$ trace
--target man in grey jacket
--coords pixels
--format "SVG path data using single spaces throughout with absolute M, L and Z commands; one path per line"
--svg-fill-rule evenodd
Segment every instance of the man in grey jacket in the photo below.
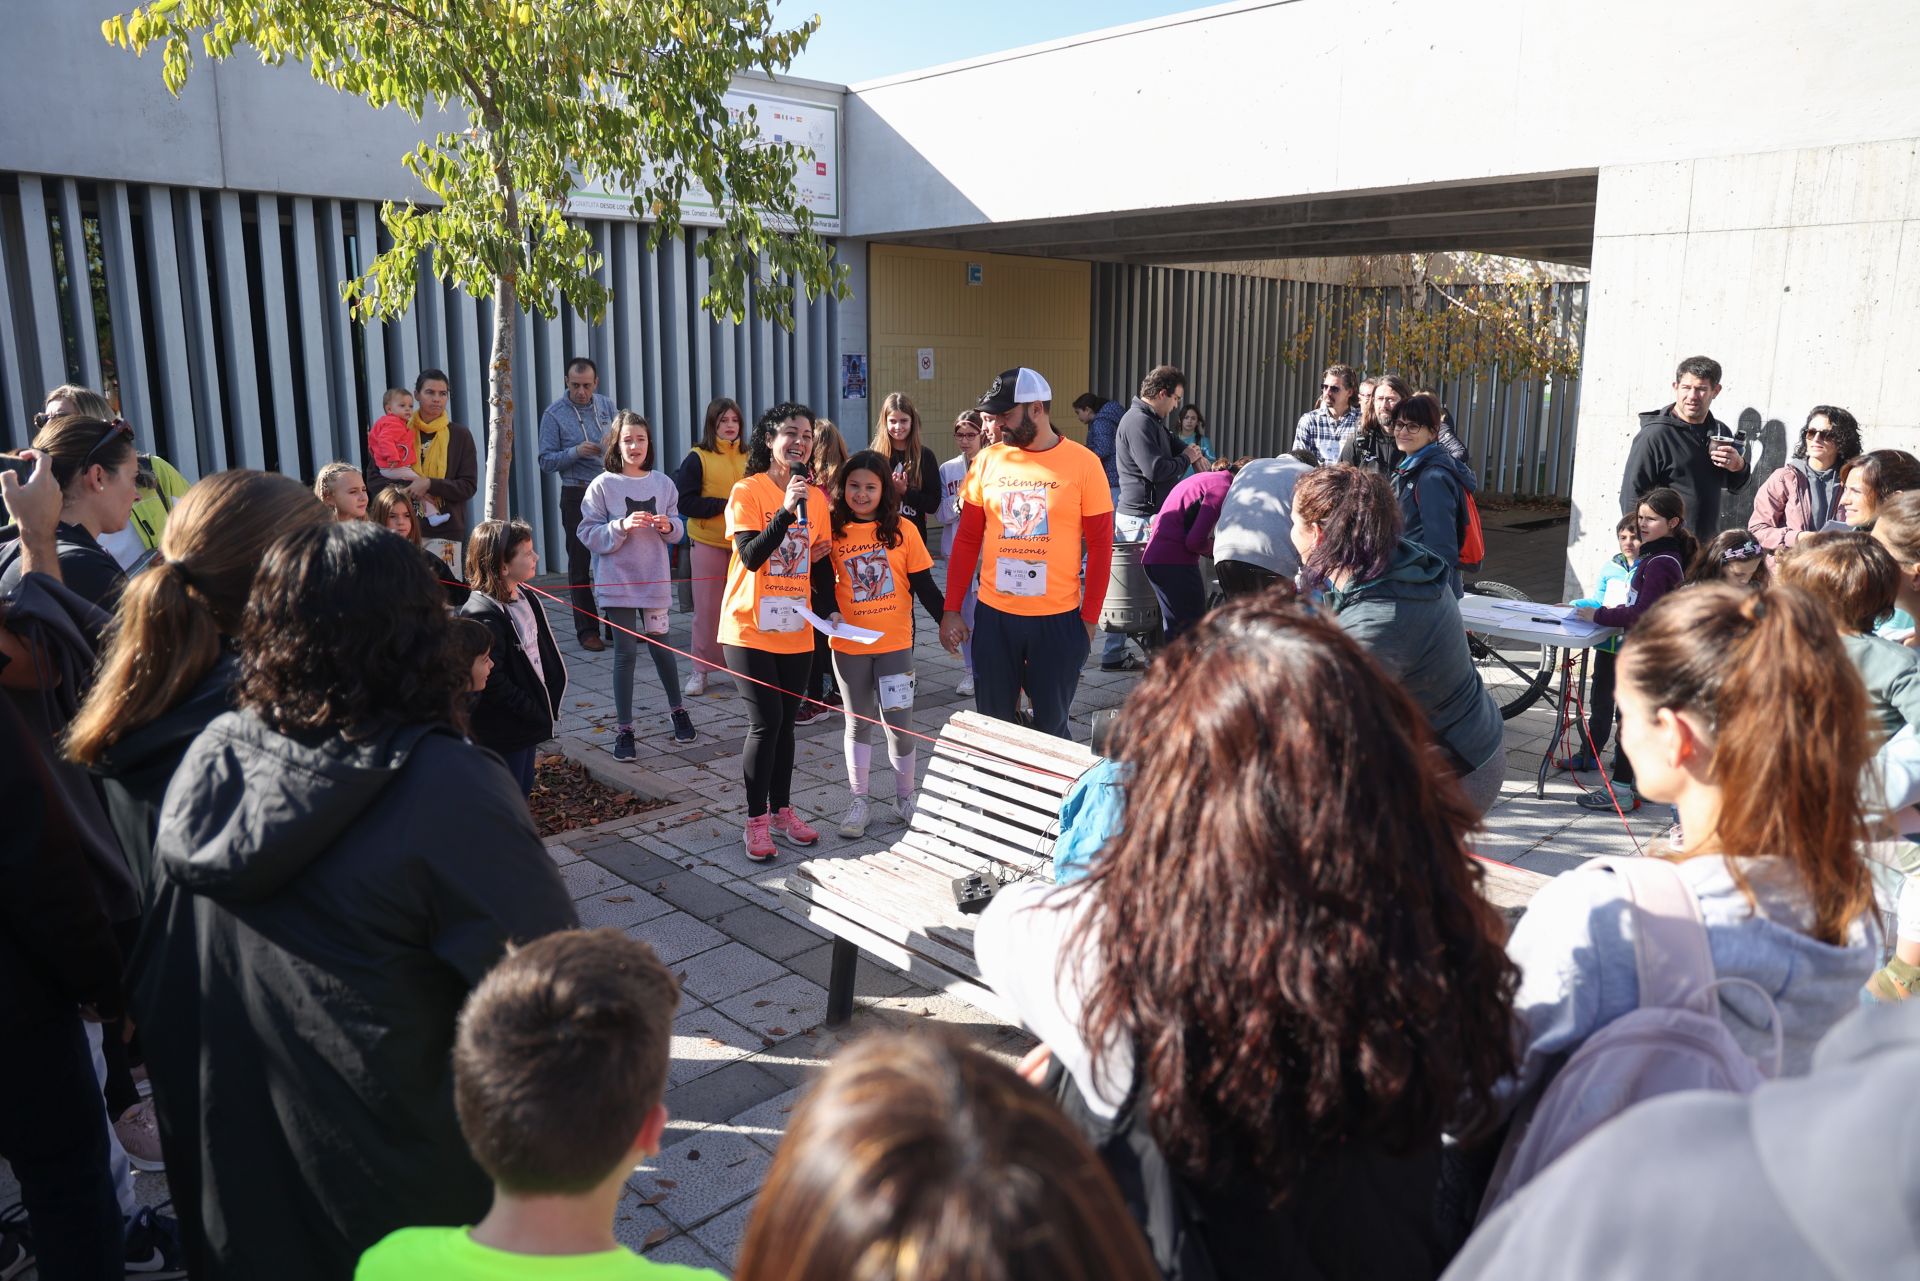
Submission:
M 570 603 L 591 609 L 591 555 L 577 534 L 586 487 L 606 469 L 603 460 L 606 437 L 616 410 L 611 398 L 597 393 L 597 365 L 587 357 L 574 357 L 566 364 L 566 393 L 544 409 L 539 425 L 538 462 L 541 470 L 558 474 L 561 481 L 561 513 L 566 545 Z M 592 651 L 604 650 L 604 644 L 590 616 L 575 613 L 577 635 L 582 647 Z
M 1817 1047 L 1809 1075 L 1767 1082 L 1751 1095 L 1690 1091 L 1650 1101 L 1614 1119 L 1571 1150 L 1476 1230 L 1442 1281 L 1593 1281 L 1661 1277 L 1739 1278 L 1743 1281 L 1867 1281 L 1920 1275 L 1920 1111 L 1911 1084 L 1920 1077 L 1920 1002 L 1864 1008 L 1835 1027 Z
M 1147 538 L 1150 522 L 1174 486 L 1186 473 L 1189 466 L 1205 466 L 1204 455 L 1196 443 L 1182 448 L 1167 426 L 1168 415 L 1178 406 L 1185 393 L 1185 374 L 1171 365 L 1159 365 L 1150 370 L 1141 383 L 1140 392 L 1120 420 L 1116 433 L 1115 460 L 1118 482 L 1114 529 L 1115 543 L 1141 542 Z M 1103 671 L 1129 670 L 1140 664 L 1124 650 L 1125 636 L 1112 632 L 1101 665 Z

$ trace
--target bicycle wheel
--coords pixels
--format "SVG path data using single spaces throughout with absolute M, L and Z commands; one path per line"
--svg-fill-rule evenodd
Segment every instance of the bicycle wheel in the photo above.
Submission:
M 1557 661 L 1557 648 L 1539 643 L 1485 635 L 1469 630 L 1467 634 L 1470 655 L 1485 685 L 1500 707 L 1503 719 L 1512 719 L 1531 707 L 1549 688 Z M 1483 580 L 1469 585 L 1464 589 L 1470 593 L 1521 601 L 1532 600 L 1524 592 L 1505 584 Z

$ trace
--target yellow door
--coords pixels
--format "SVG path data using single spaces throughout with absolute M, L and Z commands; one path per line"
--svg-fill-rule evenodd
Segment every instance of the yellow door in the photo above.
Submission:
M 870 419 L 863 427 L 868 440 L 887 394 L 900 391 L 912 400 L 922 419 L 924 441 L 942 461 L 956 454 L 950 427 L 959 411 L 973 407 L 999 371 L 1022 365 L 1038 370 L 1053 388 L 1052 423 L 1059 430 L 1084 444 L 1084 431 L 1071 411 L 1071 402 L 1086 390 L 1090 371 L 1091 268 L 1089 263 L 882 244 L 869 249 Z M 932 352 L 931 378 L 921 377 L 921 351 Z M 862 429 L 843 423 L 851 446 Z M 970 265 L 978 268 L 979 284 L 968 284 Z

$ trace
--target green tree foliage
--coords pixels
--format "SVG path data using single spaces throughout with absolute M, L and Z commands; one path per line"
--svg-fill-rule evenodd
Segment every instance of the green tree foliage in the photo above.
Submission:
M 382 206 L 393 245 L 341 289 L 357 318 L 397 316 L 411 305 L 422 254 L 435 274 L 476 296 L 496 298 L 490 385 L 488 518 L 505 514 L 512 445 L 513 316 L 523 305 L 551 317 L 561 299 L 596 322 L 609 299 L 586 228 L 565 218 L 568 193 L 581 185 L 635 193 L 634 213 L 651 221 L 650 245 L 683 233 L 682 201 L 710 195 L 724 222 L 699 246 L 709 268 L 708 312 L 739 322 L 752 295 L 759 314 L 789 327 L 798 294 L 846 293 L 845 275 L 793 190 L 798 148 L 763 139 L 752 113 L 731 115 L 722 99 L 737 70 L 783 71 L 818 26 L 817 16 L 788 31 L 775 27 L 770 0 L 158 0 L 102 24 L 107 41 L 139 53 L 158 43 L 166 86 L 178 95 L 199 55 L 220 61 L 246 45 L 265 63 L 303 62 L 316 80 L 377 107 L 395 106 L 420 120 L 429 104 L 466 110 L 470 128 L 421 142 L 403 161 L 439 203 Z

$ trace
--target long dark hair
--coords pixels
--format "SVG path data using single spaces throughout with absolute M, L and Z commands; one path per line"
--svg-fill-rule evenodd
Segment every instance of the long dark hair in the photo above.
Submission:
M 862 519 L 853 512 L 845 497 L 845 482 L 854 470 L 867 470 L 880 480 L 881 497 L 872 519 L 882 546 L 891 549 L 897 547 L 901 541 L 899 496 L 895 494 L 891 481 L 891 465 L 889 459 L 875 450 L 868 449 L 855 452 L 838 470 L 839 483 L 834 487 L 831 515 L 832 536 L 841 537 L 849 524 Z
M 404 540 L 365 521 L 314 526 L 285 535 L 268 550 L 249 598 L 240 638 L 242 670 L 236 701 L 280 733 L 305 740 L 334 735 L 363 740 L 395 725 L 440 724 L 464 728 L 464 709 L 457 697 L 470 683 L 470 664 L 458 660 L 444 592 L 426 558 Z
M 754 1208 L 735 1273 L 736 1281 L 849 1281 L 853 1278 L 989 1281 L 1158 1281 L 1152 1258 L 1105 1166 L 1057 1107 L 1008 1068 L 975 1048 L 917 1030 L 873 1035 L 840 1052 L 796 1111 Z
M 1618 680 L 1635 688 L 1655 709 L 1693 710 L 1711 729 L 1711 777 L 1719 782 L 1721 809 L 1714 831 L 1685 833 L 1686 855 L 1719 852 L 1737 886 L 1754 899 L 1740 861 L 1745 856 L 1777 855 L 1797 869 L 1811 902 L 1811 936 L 1828 944 L 1844 945 L 1852 923 L 1873 905 L 1872 880 L 1858 850 L 1869 838 L 1859 782 L 1875 747 L 1864 688 L 1828 610 L 1806 592 L 1782 584 L 1751 592 L 1723 584 L 1704 584 L 1664 596 L 1636 623 L 1620 654 Z
M 1685 499 L 1675 490 L 1668 487 L 1659 487 L 1640 495 L 1636 501 L 1635 510 L 1643 506 L 1651 509 L 1663 519 L 1683 522 L 1668 536 L 1677 542 L 1682 550 L 1681 562 L 1683 567 L 1693 562 L 1700 552 L 1700 543 L 1684 522 L 1687 517 Z
M 817 422 L 817 417 L 808 406 L 792 402 L 782 402 L 766 410 L 753 425 L 744 475 L 750 476 L 769 471 L 772 463 L 771 442 L 780 425 L 790 417 L 804 417 L 811 423 Z
M 728 410 L 732 410 L 740 422 L 740 437 L 735 441 L 736 447 L 744 447 L 749 430 L 747 419 L 738 402 L 728 397 L 717 397 L 710 401 L 705 411 L 702 432 L 697 442 L 697 447 L 711 453 L 719 453 L 721 442 L 717 435 L 717 429 L 720 417 Z
M 1310 577 L 1324 581 L 1339 573 L 1351 574 L 1359 582 L 1380 578 L 1391 564 L 1403 531 L 1403 518 L 1388 481 L 1348 463 L 1317 468 L 1299 479 L 1295 489 L 1292 518 L 1295 523 L 1318 524 L 1322 529 L 1322 542 L 1307 556 L 1304 568 Z
M 603 454 L 603 467 L 606 472 L 618 475 L 624 474 L 625 457 L 620 438 L 622 430 L 630 426 L 639 426 L 646 432 L 647 449 L 640 467 L 643 472 L 653 471 L 658 454 L 653 427 L 643 415 L 631 410 L 621 410 L 615 414 L 610 424 Z
M 1505 955 L 1503 916 L 1476 891 L 1480 874 L 1466 846 L 1476 815 L 1445 768 L 1419 707 L 1344 630 L 1262 593 L 1231 600 L 1161 654 L 1125 704 L 1117 758 L 1130 780 L 1123 823 L 1085 883 L 1095 901 L 1070 952 L 1100 958 L 1082 1019 L 1085 1044 L 1133 1047 L 1139 1095 L 1165 1156 L 1188 1175 L 1251 1178 L 1278 1200 L 1315 1160 L 1351 1141 L 1377 1142 L 1397 1153 L 1436 1143 L 1449 1124 L 1470 1130 L 1489 1117 L 1493 1085 L 1514 1068 L 1513 1007 L 1518 972 Z
M 1906 450 L 1882 449 L 1872 451 L 1850 460 L 1842 466 L 1839 474 L 1842 484 L 1856 468 L 1861 472 L 1865 485 L 1873 491 L 1876 506 L 1895 494 L 1920 488 L 1920 460 Z
M 1684 585 L 1727 580 L 1727 565 L 1737 560 L 1757 559 L 1761 562 L 1750 585 L 1756 587 L 1763 586 L 1769 581 L 1769 569 L 1765 550 L 1746 528 L 1722 531 L 1706 544 L 1692 560 L 1684 575 Z

